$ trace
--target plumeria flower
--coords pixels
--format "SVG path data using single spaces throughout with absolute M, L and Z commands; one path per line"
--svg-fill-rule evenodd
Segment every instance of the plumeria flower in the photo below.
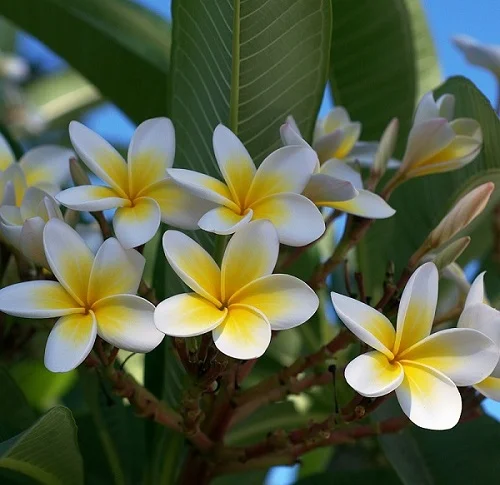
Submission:
M 477 330 L 481 332 L 490 338 L 500 347 L 500 312 L 492 307 L 487 303 L 484 287 L 484 272 L 477 276 L 472 285 L 469 292 L 464 306 L 464 310 L 459 319 L 457 327 L 462 328 L 469 328 Z M 490 375 L 480 382 L 474 385 L 475 389 L 487 397 L 496 401 L 500 401 L 500 361 Z
M 198 226 L 206 231 L 224 235 L 232 234 L 252 220 L 266 219 L 271 221 L 278 232 L 280 242 L 292 246 L 304 246 L 314 241 L 324 233 L 325 227 L 322 215 L 311 202 L 300 194 L 305 187 L 317 163 L 316 154 L 309 148 L 297 146 L 283 147 L 270 154 L 257 169 L 247 151 L 236 135 L 223 125 L 217 125 L 213 135 L 213 146 L 218 165 L 225 181 L 224 183 L 213 177 L 184 169 L 170 169 L 169 173 L 175 181 L 197 195 L 218 205 L 218 207 L 206 213 L 199 221 Z
M 290 275 L 272 274 L 278 258 L 279 246 L 278 234 L 270 221 L 253 221 L 236 232 L 227 245 L 220 268 L 206 251 L 189 237 L 178 231 L 167 231 L 162 239 L 166 257 L 175 272 L 194 292 L 171 297 L 158 304 L 155 313 L 155 325 L 163 332 L 172 336 L 187 337 L 200 335 L 211 331 L 216 347 L 226 355 L 239 359 L 251 359 L 261 356 L 269 346 L 272 330 L 282 330 L 295 327 L 307 321 L 317 310 L 319 303 L 318 297 L 304 282 Z
M 331 159 L 320 165 L 318 160 L 315 167 L 315 172 L 311 177 L 303 192 L 304 196 L 311 200 L 317 207 L 330 207 L 348 213 L 363 217 L 378 219 L 391 217 L 396 211 L 388 205 L 386 201 L 376 194 L 363 188 L 363 184 L 360 174 L 343 161 L 338 159 Z M 302 137 L 293 119 L 289 117 L 288 121 L 281 127 L 280 131 L 282 140 L 285 145 L 310 147 Z
M 338 316 L 355 335 L 374 350 L 359 356 L 347 365 L 345 372 L 346 381 L 361 395 L 372 397 L 384 396 L 395 390 L 397 398 L 404 412 L 412 422 L 423 428 L 440 430 L 452 428 L 459 421 L 462 407 L 461 397 L 457 387 L 476 384 L 489 375 L 498 363 L 499 350 L 492 340 L 479 331 L 468 328 L 453 328 L 430 334 L 435 314 L 438 294 L 438 271 L 433 263 L 426 263 L 417 269 L 408 282 L 402 296 L 397 317 L 396 330 L 385 316 L 369 306 L 351 298 L 332 292 L 332 300 Z
M 35 187 L 31 187 L 26 190 L 20 207 L 13 205 L 4 205 L 0 207 L 0 232 L 6 241 L 21 252 L 25 256 L 37 264 L 47 268 L 49 267 L 45 254 L 43 243 L 43 231 L 46 223 L 49 219 L 56 218 L 63 221 L 63 217 L 58 205 L 52 197 L 45 192 Z
M 44 145 L 31 149 L 22 156 L 17 164 L 12 150 L 4 137 L 0 133 L 0 201 L 3 201 L 7 183 L 13 180 L 17 190 L 16 195 L 20 203 L 25 193 L 20 190 L 22 185 L 24 190 L 29 187 L 37 187 L 52 195 L 56 194 L 64 183 L 69 179 L 69 159 L 74 156 L 73 151 L 65 148 L 53 145 Z
M 454 43 L 462 52 L 469 63 L 483 68 L 488 70 L 498 78 L 500 78 L 500 45 L 483 44 L 468 35 L 457 35 L 452 38 Z
M 119 348 L 135 352 L 147 352 L 155 348 L 162 340 L 163 334 L 156 329 L 153 320 L 154 306 L 148 301 L 135 295 L 141 279 L 145 263 L 143 256 L 134 250 L 125 250 L 115 238 L 106 239 L 95 257 L 77 233 L 60 219 L 52 219 L 46 224 L 43 234 L 43 242 L 48 262 L 57 281 L 32 281 L 19 283 L 0 290 L 0 310 L 11 315 L 28 318 L 50 318 L 59 317 L 49 335 L 45 351 L 45 366 L 53 372 L 64 372 L 75 368 L 84 360 L 91 350 L 97 335 Z
M 483 138 L 480 125 L 476 120 L 465 118 L 452 119 L 454 114 L 454 98 L 450 95 L 445 95 L 435 101 L 432 92 L 428 92 L 421 100 L 416 111 L 413 126 L 409 134 L 407 145 L 400 172 L 405 178 L 409 178 L 458 169 L 470 162 L 478 155 L 481 149 Z
M 205 201 L 199 199 L 178 186 L 172 179 L 167 177 L 166 170 L 173 165 L 175 149 L 175 135 L 173 125 L 168 118 L 154 118 L 140 124 L 133 135 L 128 152 L 128 164 L 111 145 L 91 130 L 76 121 L 70 123 L 69 132 L 72 143 L 79 156 L 89 169 L 109 186 L 85 185 L 71 188 L 59 193 L 56 197 L 59 202 L 69 208 L 81 211 L 100 211 L 110 209 L 117 209 L 113 218 L 113 227 L 117 238 L 124 247 L 130 248 L 139 246 L 149 241 L 155 234 L 162 220 L 171 225 L 185 229 L 196 229 L 198 221 L 203 214 L 213 207 Z

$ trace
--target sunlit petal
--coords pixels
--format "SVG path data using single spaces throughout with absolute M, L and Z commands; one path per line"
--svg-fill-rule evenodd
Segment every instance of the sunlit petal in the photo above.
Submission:
M 142 276 L 145 265 L 145 258 L 137 251 L 133 249 L 124 249 L 118 241 L 114 238 L 109 238 L 102 244 L 97 253 L 91 270 L 87 301 L 90 305 L 99 299 L 114 295 L 123 294 L 135 294 L 138 289 Z
M 54 281 L 28 281 L 8 286 L 0 290 L 0 311 L 11 315 L 28 318 L 48 318 L 84 312 L 84 310 L 79 303 L 75 301 L 59 283 Z
M 425 263 L 416 270 L 407 283 L 402 295 L 397 318 L 397 324 L 396 339 L 394 347 L 394 353 L 402 352 L 429 335 L 431 331 L 436 309 L 438 294 L 438 272 L 436 266 L 432 263 Z
M 154 326 L 154 305 L 142 298 L 134 295 L 116 295 L 99 300 L 92 307 L 97 323 L 97 332 L 100 337 L 119 348 L 133 352 L 149 352 L 160 344 L 165 336 Z
M 117 238 L 124 248 L 129 248 L 138 247 L 152 239 L 156 233 L 161 223 L 161 212 L 157 202 L 152 199 L 146 197 L 142 197 L 135 200 L 133 206 L 118 208 L 113 218 L 113 227 Z
M 189 337 L 203 334 L 213 330 L 225 319 L 227 312 L 226 308 L 219 309 L 214 304 L 195 293 L 187 293 L 173 296 L 161 302 L 156 308 L 154 316 L 155 325 L 161 331 L 170 336 Z
M 175 131 L 172 123 L 168 118 L 160 117 L 146 120 L 138 126 L 133 136 L 129 146 L 128 155 L 128 165 L 129 187 L 131 197 L 139 195 L 146 195 L 140 191 L 165 178 L 166 174 L 166 169 L 172 167 L 175 153 Z
M 79 122 L 71 121 L 69 128 L 69 133 L 74 149 L 82 160 L 90 170 L 102 180 L 115 189 L 121 196 L 126 197 L 128 190 L 128 178 L 127 165 L 121 156 L 108 142 L 91 130 Z
M 315 169 L 317 162 L 317 156 L 311 148 L 300 146 L 288 146 L 280 148 L 269 155 L 262 163 L 257 170 L 245 203 L 247 207 L 268 196 L 288 192 L 300 194 L 303 191 Z
M 405 363 L 403 367 L 405 376 L 403 381 L 396 391 L 397 398 L 404 412 L 414 424 L 423 428 L 435 430 L 443 430 L 452 428 L 457 424 L 460 418 L 462 407 L 461 396 L 453 381 L 441 373 L 429 367 L 413 363 Z
M 475 389 L 486 397 L 495 401 L 500 401 L 500 378 L 489 377 L 474 386 Z
M 211 210 L 201 217 L 198 223 L 199 228 L 208 232 L 211 232 L 222 235 L 226 235 L 233 234 L 252 220 L 253 212 L 250 208 L 243 216 L 226 207 L 218 207 Z
M 66 189 L 56 195 L 56 200 L 63 205 L 71 209 L 81 211 L 99 211 L 128 206 L 130 205 L 130 201 L 122 197 L 113 189 L 109 187 L 89 185 L 90 186 L 79 186 Z
M 289 275 L 276 274 L 263 277 L 251 282 L 244 287 L 231 297 L 228 304 L 240 303 L 257 309 L 265 315 L 273 330 L 281 330 L 295 327 L 307 321 L 317 311 L 319 304 L 319 299 L 312 289 L 305 283 L 297 278 Z
M 392 350 L 395 338 L 395 330 L 391 323 L 385 316 L 369 306 L 352 298 L 333 292 L 332 291 L 331 297 L 336 312 L 338 316 L 351 332 L 355 334 L 358 338 L 376 350 L 380 351 L 390 359 L 394 357 Z
M 221 295 L 220 291 L 221 283 L 221 273 L 219 268 L 209 253 L 193 240 L 186 235 L 178 231 L 169 230 L 164 233 L 163 240 L 163 248 L 167 259 L 170 265 L 175 272 L 184 283 L 201 296 L 212 302 L 218 307 L 221 302 Z
M 212 331 L 215 346 L 222 352 L 227 355 L 236 359 L 251 359 L 259 357 L 265 352 L 269 345 L 271 338 L 271 328 L 269 323 L 263 315 L 251 308 L 240 305 L 232 305 L 224 321 Z
M 87 296 L 87 290 L 94 257 L 92 253 L 81 238 L 74 229 L 58 219 L 51 219 L 45 226 L 43 234 L 43 242 L 47 260 L 52 271 L 62 286 L 67 290 L 80 305 L 84 306 Z
M 361 395 L 369 397 L 378 397 L 388 394 L 397 388 L 402 383 L 404 376 L 403 366 L 397 362 L 390 362 L 385 354 L 377 351 L 372 351 L 367 353 L 360 355 L 348 364 L 345 370 L 345 377 L 348 384 Z
M 222 174 L 231 192 L 233 201 L 238 201 L 240 206 L 243 205 L 256 171 L 255 166 L 247 150 L 235 134 L 225 126 L 220 124 L 214 129 L 213 140 L 213 145 L 215 156 Z
M 50 333 L 46 344 L 44 362 L 47 369 L 53 372 L 66 372 L 75 368 L 84 361 L 92 349 L 96 338 L 97 327 L 93 311 L 86 314 L 69 315 L 61 317 L 56 323 Z
M 237 291 L 256 279 L 271 274 L 277 262 L 279 247 L 278 236 L 274 227 L 269 221 L 253 221 L 240 229 L 230 240 L 226 248 L 221 265 L 222 285 L 222 297 L 225 302 Z
M 403 363 L 407 361 L 417 362 L 433 368 L 446 375 L 458 386 L 466 386 L 478 383 L 490 375 L 497 364 L 500 356 L 500 351 L 492 340 L 478 331 L 471 329 L 453 328 L 434 333 L 404 352 L 398 355 L 398 360 Z
M 299 247 L 304 246 L 318 239 L 325 232 L 325 225 L 323 217 L 313 202 L 301 195 L 293 193 L 284 193 L 270 196 L 263 199 L 252 205 L 253 215 L 253 220 L 266 219 L 272 222 L 278 233 L 280 242 L 287 245 Z

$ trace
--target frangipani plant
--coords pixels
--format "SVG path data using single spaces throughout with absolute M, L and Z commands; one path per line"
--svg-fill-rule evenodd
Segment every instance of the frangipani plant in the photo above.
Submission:
M 493 464 L 500 459 L 499 424 L 483 413 L 499 397 L 498 243 L 499 239 L 497 173 L 500 166 L 500 124 L 488 101 L 468 79 L 452 78 L 439 87 L 435 58 L 417 2 L 342 2 L 335 0 L 244 2 L 173 1 L 172 23 L 127 0 L 18 0 L 0 5 L 0 14 L 45 42 L 75 70 L 49 74 L 34 65 L 26 81 L 5 80 L 0 87 L 0 101 L 10 82 L 36 112 L 52 113 L 35 132 L 1 106 L 0 169 L 0 484 L 29 479 L 48 484 L 184 485 L 234 482 L 267 483 L 274 466 L 289 466 L 297 485 L 322 483 L 494 483 L 498 476 Z M 114 103 L 136 129 L 118 137 L 91 108 L 105 100 Z M 335 106 L 318 109 L 327 88 Z M 91 251 L 84 234 L 94 235 Z

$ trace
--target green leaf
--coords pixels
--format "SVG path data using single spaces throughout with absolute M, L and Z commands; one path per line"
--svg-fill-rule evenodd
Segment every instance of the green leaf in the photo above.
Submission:
M 0 387 L 2 394 L 2 399 L 0 399 L 0 442 L 8 439 L 29 427 L 36 420 L 36 415 L 29 406 L 24 395 L 16 383 L 9 374 L 5 368 L 0 367 Z
M 45 485 L 64 485 L 68 484 L 83 485 L 83 463 L 78 449 L 76 433 L 76 426 L 70 411 L 62 406 L 58 406 L 49 411 L 27 430 L 21 434 L 0 445 L 0 468 L 15 471 L 32 478 Z
M 135 123 L 151 117 L 164 114 L 166 102 L 166 79 L 170 42 L 170 33 L 168 23 L 139 5 L 127 0 L 36 0 L 17 0 L 0 2 L 0 13 L 23 29 L 36 37 L 62 57 L 100 90 L 102 94 L 124 111 Z
M 425 12 L 422 6 L 421 0 L 405 0 L 405 4 L 410 16 L 410 20 L 415 53 L 417 65 L 417 97 L 417 101 L 426 93 L 433 89 L 441 83 L 442 79 L 441 71 L 433 39 L 428 24 Z
M 378 140 L 390 120 L 394 117 L 398 117 L 400 121 L 400 141 L 409 130 L 417 89 L 415 48 L 412 36 L 411 20 L 404 0 L 358 0 L 354 2 L 350 0 L 332 0 L 333 21 L 330 72 L 330 82 L 335 105 L 346 107 L 352 119 L 362 123 L 362 140 Z
M 177 129 L 178 150 L 176 156 L 176 164 L 182 167 L 196 169 L 213 175 L 218 173 L 212 152 L 212 133 L 218 123 L 224 123 L 237 134 L 257 162 L 280 145 L 279 127 L 290 113 L 294 116 L 306 137 L 310 138 L 325 86 L 329 53 L 331 12 L 329 0 L 274 0 L 270 2 L 186 0 L 173 0 L 172 64 L 170 74 L 170 114 Z
M 439 222 L 459 198 L 476 186 L 487 181 L 500 182 L 500 121 L 485 96 L 468 80 L 462 77 L 453 77 L 436 90 L 435 97 L 448 93 L 455 95 L 456 101 L 455 118 L 467 117 L 475 119 L 479 122 L 483 130 L 484 144 L 480 155 L 472 162 L 459 170 L 412 179 L 396 189 L 389 202 L 396 210 L 395 216 L 383 221 L 377 221 L 358 247 L 359 262 L 369 291 L 375 298 L 380 291 L 387 261 L 394 260 L 396 267 L 396 275 L 400 272 L 413 252 L 419 247 L 429 233 Z M 493 237 L 491 219 L 491 211 L 500 198 L 498 189 L 492 196 L 487 208 L 467 229 L 455 237 L 459 237 L 469 234 L 473 237 L 471 243 L 459 260 L 463 262 L 484 256 L 492 246 Z M 375 253 L 377 257 L 371 257 Z

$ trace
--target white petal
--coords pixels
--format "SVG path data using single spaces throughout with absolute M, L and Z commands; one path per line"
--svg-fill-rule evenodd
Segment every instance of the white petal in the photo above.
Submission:
M 382 353 L 390 359 L 394 358 L 392 351 L 395 338 L 395 331 L 391 323 L 385 316 L 369 306 L 352 298 L 344 296 L 338 293 L 332 292 L 331 297 L 336 312 L 338 316 L 351 332 L 368 345 Z
M 311 243 L 319 238 L 325 232 L 325 225 L 323 217 L 315 205 L 308 199 L 301 195 L 293 193 L 283 193 L 274 195 L 267 197 L 252 205 L 253 215 L 253 220 L 266 219 L 272 222 L 278 233 L 280 242 L 286 245 L 300 247 Z
M 98 335 L 108 342 L 119 348 L 133 352 L 149 352 L 160 344 L 165 336 L 154 326 L 154 305 L 142 298 L 134 295 L 115 295 L 100 300 L 93 305 L 92 309 L 95 314 Z
M 164 233 L 163 238 L 163 247 L 166 258 L 174 271 L 184 283 L 201 296 L 212 302 L 217 306 L 221 306 L 221 276 L 219 267 L 208 252 L 192 239 L 186 235 L 178 231 L 169 230 Z
M 2 204 L 6 204 L 14 199 L 14 204 L 12 205 L 20 206 L 27 188 L 26 180 L 23 172 L 18 163 L 14 163 L 7 168 L 0 176 L 0 194 L 2 194 Z
M 299 129 L 293 117 L 289 116 L 284 124 L 280 128 L 280 134 L 282 142 L 284 146 L 291 146 L 295 145 L 309 147 L 311 146 L 303 139 Z M 319 167 L 319 159 L 318 161 L 318 169 Z
M 413 274 L 406 285 L 402 295 L 399 307 L 397 319 L 397 324 L 396 339 L 394 347 L 394 353 L 402 352 L 421 340 L 425 338 L 430 334 L 435 314 L 438 295 L 438 272 L 436 266 L 430 262 L 419 267 Z
M 344 135 L 344 130 L 338 129 L 334 131 L 326 134 L 325 134 L 314 139 L 312 147 L 316 151 L 319 161 L 323 163 L 328 160 L 334 157 L 334 156 L 342 142 Z
M 157 202 L 150 198 L 142 197 L 134 201 L 134 206 L 118 208 L 113 218 L 113 227 L 117 238 L 124 248 L 131 248 L 140 246 L 151 240 L 157 232 L 161 222 L 161 212 Z
M 259 167 L 253 180 L 250 190 L 246 199 L 245 206 L 248 207 L 260 200 L 271 195 L 285 193 L 295 193 L 299 194 L 303 191 L 310 179 L 316 167 L 317 159 L 315 152 L 310 148 L 302 146 L 288 146 L 280 148 L 269 155 L 262 163 Z
M 334 177 L 338 179 L 345 180 L 349 182 L 357 189 L 363 189 L 363 185 L 361 176 L 359 172 L 355 170 L 346 163 L 339 160 L 328 160 L 321 168 L 321 173 Z
M 56 195 L 56 200 L 63 205 L 71 209 L 81 211 L 101 211 L 115 208 L 124 207 L 130 205 L 130 201 L 122 197 L 113 189 L 109 187 L 88 185 L 90 186 L 83 186 L 73 187 L 65 190 Z
M 22 219 L 25 220 L 29 218 L 37 216 L 41 216 L 38 211 L 40 204 L 44 199 L 46 197 L 50 197 L 47 193 L 40 189 L 36 187 L 29 187 L 26 191 L 23 198 L 21 206 L 21 211 Z
M 12 315 L 27 318 L 46 318 L 57 317 L 74 313 L 83 313 L 84 309 L 70 296 L 58 282 L 52 281 L 28 281 L 8 286 L 0 290 L 0 311 Z
M 147 120 L 140 124 L 135 131 L 129 146 L 128 155 L 128 166 L 129 186 L 130 194 L 134 196 L 138 195 L 142 190 L 159 181 L 165 178 L 166 174 L 166 169 L 172 167 L 174 161 L 175 151 L 175 131 L 172 123 L 168 118 L 162 117 Z
M 210 176 L 193 171 L 182 169 L 168 169 L 168 174 L 176 183 L 185 188 L 197 196 L 217 204 L 225 206 L 235 211 L 239 211 L 239 206 L 233 201 L 231 192 L 227 186 L 222 182 Z
M 434 333 L 398 356 L 399 362 L 410 361 L 431 367 L 446 375 L 458 386 L 466 386 L 478 383 L 490 375 L 497 364 L 500 356 L 500 350 L 491 339 L 476 330 L 461 328 L 453 328 Z
M 154 316 L 155 325 L 161 331 L 170 336 L 189 337 L 200 335 L 213 330 L 224 320 L 227 314 L 227 308 L 219 309 L 213 303 L 195 293 L 174 295 L 161 302 L 156 308 Z
M 439 109 L 439 117 L 445 118 L 449 121 L 453 120 L 455 109 L 455 99 L 454 95 L 450 94 L 445 94 L 440 96 L 436 102 Z
M 83 362 L 90 352 L 95 342 L 97 327 L 93 311 L 86 314 L 72 315 L 61 317 L 56 323 L 50 333 L 46 344 L 44 362 L 47 369 L 53 372 L 66 372 L 75 368 Z
M 69 126 L 69 134 L 74 148 L 78 155 L 86 165 L 95 175 L 115 189 L 124 198 L 128 192 L 128 176 L 127 165 L 121 156 L 110 144 L 97 134 L 79 122 L 72 121 Z
M 322 201 L 328 201 L 341 202 L 350 200 L 357 196 L 359 193 L 349 181 L 335 178 L 329 175 L 321 173 L 317 173 L 312 176 L 303 193 L 303 195 L 319 206 L 323 205 Z
M 277 262 L 279 247 L 278 236 L 274 227 L 269 221 L 253 221 L 240 229 L 230 240 L 226 247 L 221 266 L 222 290 L 222 298 L 225 302 L 237 291 L 256 279 L 271 274 Z
M 124 249 L 118 241 L 114 238 L 108 238 L 99 249 L 95 257 L 90 277 L 87 301 L 91 304 L 99 299 L 114 295 L 123 294 L 135 294 L 139 287 L 145 265 L 145 258 L 137 251 L 133 249 Z
M 500 401 L 500 378 L 489 377 L 481 382 L 473 386 L 476 390 L 488 398 L 496 401 Z
M 250 208 L 244 215 L 239 215 L 232 210 L 226 207 L 218 207 L 209 211 L 199 219 L 198 225 L 202 230 L 215 233 L 221 235 L 226 235 L 233 234 L 252 220 L 253 212 Z
M 222 324 L 218 325 L 213 331 L 213 337 L 216 347 L 225 354 L 236 359 L 253 359 L 261 356 L 268 347 L 271 339 L 271 328 L 268 321 L 260 314 L 254 310 L 240 305 L 234 305 L 229 308 L 228 315 Z
M 21 158 L 19 163 L 25 175 L 28 186 L 33 186 L 48 182 L 59 186 L 70 180 L 69 163 L 69 159 L 75 156 L 73 151 L 60 146 L 50 145 L 45 145 L 33 148 L 24 154 Z
M 500 50 L 497 45 L 481 44 L 471 37 L 467 35 L 460 35 L 453 37 L 453 41 L 458 48 L 462 51 L 466 58 L 470 63 L 487 69 L 493 72 L 496 76 L 500 76 Z
M 438 118 L 440 117 L 439 108 L 436 102 L 435 102 L 433 93 L 432 91 L 425 94 L 421 99 L 416 109 L 414 118 L 413 123 L 414 125 L 426 121 Z
M 319 307 L 319 299 L 312 289 L 304 282 L 291 275 L 274 274 L 252 281 L 231 297 L 229 304 L 241 304 L 255 308 L 265 315 L 271 326 L 272 330 L 282 330 L 295 327 L 309 320 Z
M 36 264 L 46 268 L 50 268 L 45 253 L 43 242 L 43 232 L 46 222 L 40 217 L 34 217 L 29 219 L 24 222 L 20 235 L 20 249 L 22 253 Z
M 465 308 L 472 305 L 480 303 L 486 303 L 485 299 L 484 280 L 485 272 L 482 272 L 475 278 L 472 284 L 468 293 L 464 307 Z
M 19 208 L 14 206 L 2 206 L 0 209 L 0 231 L 4 239 L 15 248 L 19 250 L 21 242 L 21 235 L 23 220 L 21 216 L 21 212 Z
M 462 404 L 460 393 L 454 383 L 447 377 L 431 368 L 421 365 L 404 363 L 405 378 L 396 391 L 398 400 L 404 412 L 414 424 L 426 429 L 439 430 L 445 430 L 454 427 L 460 419 Z
M 402 365 L 397 362 L 389 362 L 386 355 L 377 351 L 372 351 L 367 353 L 360 355 L 348 364 L 345 370 L 345 377 L 348 384 L 361 395 L 368 397 L 377 397 L 387 395 L 398 387 L 404 379 L 404 373 Z
M 216 159 L 222 174 L 231 192 L 233 201 L 238 201 L 240 205 L 243 205 L 256 171 L 255 166 L 247 150 L 235 134 L 225 126 L 220 124 L 214 129 L 213 140 L 213 146 Z
M 11 164 L 15 162 L 14 154 L 9 144 L 5 138 L 1 133 L 0 136 L 0 171 L 6 170 Z
M 45 253 L 50 267 L 57 279 L 66 290 L 80 305 L 84 306 L 87 296 L 87 291 L 91 269 L 93 264 L 94 256 L 76 231 L 59 219 L 51 219 L 45 226 L 43 234 L 43 240 Z

